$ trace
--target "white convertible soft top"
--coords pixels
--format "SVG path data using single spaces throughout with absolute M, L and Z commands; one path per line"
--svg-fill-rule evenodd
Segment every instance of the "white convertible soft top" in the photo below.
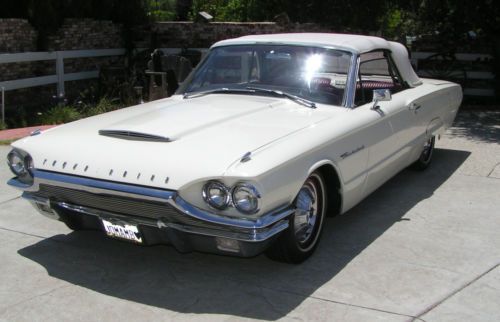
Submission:
M 421 81 L 414 71 L 410 63 L 407 49 L 400 43 L 388 41 L 379 37 L 345 34 L 323 33 L 290 33 L 286 34 L 276 34 L 252 35 L 220 41 L 211 47 L 260 43 L 269 43 L 299 45 L 318 46 L 324 46 L 346 50 L 358 54 L 368 52 L 379 49 L 382 49 L 391 51 L 393 59 L 401 75 L 408 84 L 413 87 L 420 85 Z

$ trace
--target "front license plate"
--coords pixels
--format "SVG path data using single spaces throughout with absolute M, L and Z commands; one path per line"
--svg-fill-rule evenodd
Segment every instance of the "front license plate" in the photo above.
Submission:
M 115 224 L 108 221 L 104 219 L 101 219 L 104 228 L 107 235 L 114 238 L 124 239 L 132 242 L 141 244 L 143 241 L 142 237 L 136 225 L 126 224 Z

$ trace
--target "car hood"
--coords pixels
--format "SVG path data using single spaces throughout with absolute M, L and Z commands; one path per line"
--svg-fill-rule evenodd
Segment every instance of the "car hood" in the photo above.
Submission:
M 191 182 L 222 176 L 228 167 L 241 159 L 243 155 L 279 140 L 331 116 L 328 112 L 308 108 L 288 100 L 261 96 L 218 94 L 184 100 L 179 96 L 132 107 L 66 124 L 18 141 L 12 145 L 30 153 L 34 160 L 34 168 L 114 181 L 173 189 L 177 189 Z

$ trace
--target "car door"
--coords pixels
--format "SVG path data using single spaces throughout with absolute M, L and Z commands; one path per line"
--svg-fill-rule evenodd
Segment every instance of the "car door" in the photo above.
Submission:
M 411 159 L 412 151 L 418 146 L 423 146 L 423 144 L 426 140 L 426 125 L 425 120 L 428 119 L 428 112 L 430 108 L 430 100 L 424 97 L 415 88 L 411 88 L 396 94 L 393 97 L 401 96 L 402 98 L 400 115 L 391 122 L 398 139 L 398 145 L 403 152 L 404 157 L 401 161 L 401 168 L 406 166 L 413 160 Z
M 371 113 L 372 121 L 368 124 L 369 132 L 369 153 L 367 165 L 367 174 L 363 191 L 364 197 L 406 166 L 410 151 L 408 143 L 418 130 L 414 126 L 414 113 L 408 107 L 407 89 L 395 69 L 388 52 L 380 50 L 360 55 L 360 61 L 355 102 L 360 106 L 356 108 L 361 113 Z M 390 100 L 379 102 L 375 104 L 372 100 L 374 90 L 388 90 L 391 94 Z

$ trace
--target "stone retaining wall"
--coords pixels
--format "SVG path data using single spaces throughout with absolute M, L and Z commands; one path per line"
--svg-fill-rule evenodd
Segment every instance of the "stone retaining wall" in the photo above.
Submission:
M 9 53 L 31 51 L 36 51 L 36 41 L 38 33 L 33 28 L 27 20 L 19 19 L 0 19 L 0 53 Z
M 122 36 L 122 26 L 109 21 L 100 21 L 89 19 L 66 19 L 61 27 L 57 31 L 56 33 L 48 37 L 48 46 L 49 50 L 68 50 L 91 49 L 122 48 L 124 44 Z
M 183 22 L 157 22 L 152 27 L 154 47 L 177 47 L 206 48 L 220 40 L 253 34 L 264 34 L 294 32 L 333 32 L 331 28 L 326 28 L 316 24 L 307 23 L 303 24 L 290 24 L 282 25 L 272 22 L 235 23 L 227 22 L 203 23 Z

